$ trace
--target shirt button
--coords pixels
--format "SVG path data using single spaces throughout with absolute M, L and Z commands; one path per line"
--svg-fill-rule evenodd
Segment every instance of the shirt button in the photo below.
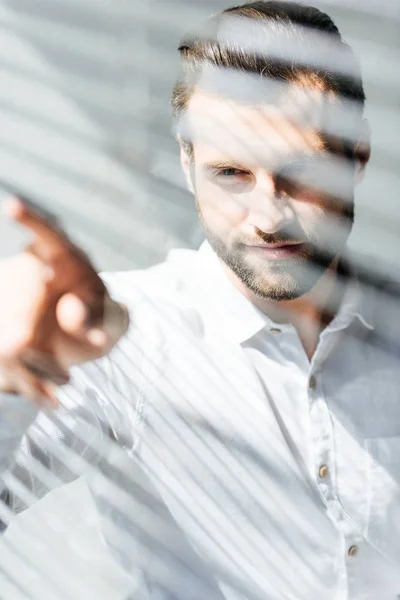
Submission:
M 356 555 L 358 552 L 358 546 L 354 545 L 353 545 L 349 547 L 348 551 L 348 555 L 352 557 L 356 556 Z
M 312 375 L 309 380 L 309 385 L 310 389 L 314 390 L 316 388 L 317 382 L 316 377 L 313 375 Z
M 325 478 L 328 476 L 329 472 L 329 467 L 326 465 L 321 465 L 319 469 L 319 477 L 321 478 Z
M 277 328 L 271 328 L 270 331 L 271 334 L 277 334 L 281 333 L 281 329 Z

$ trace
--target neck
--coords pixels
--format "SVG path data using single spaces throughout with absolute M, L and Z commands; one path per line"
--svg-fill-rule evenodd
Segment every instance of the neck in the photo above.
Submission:
M 336 314 L 343 296 L 343 286 L 338 283 L 338 275 L 339 257 L 336 257 L 311 291 L 295 300 L 279 301 L 261 298 L 248 289 L 242 281 L 223 263 L 224 268 L 229 278 L 240 291 L 260 310 L 276 323 L 291 323 L 296 329 L 307 355 L 310 361 L 315 352 L 321 332 L 330 322 Z

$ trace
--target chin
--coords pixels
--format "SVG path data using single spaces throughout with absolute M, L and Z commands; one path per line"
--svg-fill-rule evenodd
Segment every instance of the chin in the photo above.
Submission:
M 256 295 L 261 298 L 277 301 L 287 301 L 294 300 L 303 296 L 311 291 L 318 282 L 324 272 L 326 267 L 322 268 L 310 268 L 310 264 L 306 261 L 301 263 L 301 267 L 298 260 L 295 268 L 289 268 L 287 264 L 283 265 L 275 264 L 269 268 L 260 270 L 252 269 L 243 270 L 236 273 L 241 279 L 243 283 Z
M 290 286 L 277 284 L 273 286 L 270 282 L 267 286 L 260 283 L 258 284 L 254 282 L 245 282 L 248 288 L 259 298 L 277 301 L 288 301 L 296 299 L 307 293 L 307 290 L 300 290 L 296 285 Z

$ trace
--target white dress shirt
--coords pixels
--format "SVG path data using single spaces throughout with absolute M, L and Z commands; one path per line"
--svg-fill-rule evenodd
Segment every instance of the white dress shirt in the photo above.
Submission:
M 3 473 L 3 497 L 9 508 L 17 512 L 26 505 L 12 485 L 17 479 L 40 497 L 53 485 L 32 468 L 43 463 L 61 482 L 72 479 L 87 462 L 91 488 L 103 519 L 104 537 L 133 577 L 132 598 L 166 600 L 394 600 L 400 597 L 400 376 L 396 301 L 388 293 L 397 287 L 383 274 L 378 290 L 355 279 L 348 287 L 338 313 L 323 333 L 310 363 L 293 326 L 276 324 L 260 312 L 228 281 L 212 249 L 205 243 L 199 251 L 179 250 L 171 252 L 165 263 L 144 271 L 108 274 L 103 276 L 114 296 L 128 304 L 133 322 L 127 335 L 107 358 L 75 369 L 72 382 L 59 393 L 63 406 L 54 415 L 37 412 L 23 400 L 4 396 L 0 405 L 0 468 Z M 33 419 L 14 463 L 13 456 Z M 69 448 L 78 462 L 69 464 Z M 7 520 L 7 508 L 1 508 L 0 518 Z M 116 485 L 107 490 L 107 480 Z

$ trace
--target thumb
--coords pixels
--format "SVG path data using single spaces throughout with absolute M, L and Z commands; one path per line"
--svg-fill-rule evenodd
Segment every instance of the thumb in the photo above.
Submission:
M 79 337 L 87 331 L 86 323 L 88 322 L 89 311 L 88 307 L 84 301 L 76 295 L 72 293 L 66 293 L 59 300 L 56 307 L 56 318 L 61 329 L 66 333 L 72 336 L 77 336 Z
M 127 330 L 129 323 L 129 318 L 127 308 L 123 305 L 112 300 L 107 293 L 99 300 L 87 302 L 75 294 L 71 293 L 67 293 L 61 297 L 57 304 L 56 311 L 57 320 L 60 327 L 65 333 L 74 337 L 78 337 L 85 340 L 91 344 L 100 347 L 111 348 Z

